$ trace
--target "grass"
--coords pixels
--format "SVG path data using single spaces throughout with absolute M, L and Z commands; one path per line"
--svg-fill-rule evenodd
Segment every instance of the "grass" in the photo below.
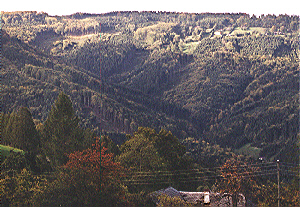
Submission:
M 252 33 L 252 31 L 250 30 L 243 30 L 239 27 L 236 27 L 232 33 L 230 34 L 234 35 L 241 34 Z
M 253 31 L 251 32 L 255 31 L 260 32 L 258 33 L 265 34 L 266 33 L 268 29 L 267 28 L 259 27 L 250 27 L 249 30 Z
M 21 152 L 23 155 L 24 151 L 23 150 L 15 148 L 9 146 L 1 145 L 0 143 L 1 157 L 4 158 L 9 155 L 11 151 L 17 152 Z
M 242 154 L 250 156 L 257 159 L 258 157 L 259 159 L 259 155 L 262 149 L 260 148 L 251 146 L 251 143 L 249 143 L 245 145 L 241 147 L 242 148 L 236 150 L 236 152 Z
M 240 27 L 236 27 L 232 33 L 231 33 L 232 35 L 243 34 L 241 35 L 248 33 L 253 34 L 251 33 L 255 32 L 262 34 L 265 34 L 268 29 L 267 28 L 259 27 L 251 27 L 246 30 L 241 29 Z

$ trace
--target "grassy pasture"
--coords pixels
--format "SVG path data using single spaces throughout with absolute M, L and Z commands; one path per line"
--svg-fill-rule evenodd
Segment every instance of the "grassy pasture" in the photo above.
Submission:
M 1 159 L 2 159 L 9 155 L 11 151 L 24 153 L 24 151 L 19 149 L 8 146 L 2 145 L 0 145 L 1 155 Z
M 250 156 L 254 158 L 259 158 L 259 155 L 262 149 L 255 147 L 251 146 L 251 144 L 249 143 L 245 145 L 240 148 L 241 149 L 236 150 L 236 152 L 246 155 Z
M 255 32 L 262 34 L 265 34 L 266 33 L 268 29 L 267 28 L 259 27 L 251 27 L 247 29 L 246 30 L 239 27 L 236 27 L 232 33 L 230 34 L 232 35 L 236 35 L 240 34 L 243 35 L 249 33 L 251 34 Z

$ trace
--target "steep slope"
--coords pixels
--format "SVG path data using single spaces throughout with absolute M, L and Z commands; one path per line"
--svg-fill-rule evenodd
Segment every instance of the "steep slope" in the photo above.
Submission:
M 182 139 L 192 136 L 199 140 L 204 140 L 237 149 L 246 146 L 257 148 L 260 156 L 266 156 L 270 158 L 287 157 L 289 149 L 295 144 L 297 139 L 299 114 L 299 81 L 297 77 L 299 72 L 299 55 L 298 29 L 299 17 L 286 15 L 253 17 L 245 14 L 192 14 L 137 12 L 122 12 L 98 15 L 76 14 L 66 17 L 52 17 L 45 14 L 27 13 L 3 14 L 4 28 L 11 36 L 29 42 L 29 45 L 14 39 L 12 45 L 6 44 L 7 49 L 4 58 L 6 69 L 15 70 L 14 74 L 6 70 L 6 76 L 21 80 L 17 90 L 12 87 L 5 90 L 15 90 L 12 100 L 6 91 L 5 98 L 9 111 L 23 102 L 32 105 L 22 87 L 43 84 L 49 97 L 54 97 L 58 90 L 65 90 L 72 98 L 85 125 L 112 131 L 132 132 L 139 125 L 150 126 L 156 128 L 164 127 L 173 132 Z M 35 110 L 40 113 L 38 119 L 44 120 L 47 103 L 40 105 L 32 101 Z M 13 52 L 16 45 L 23 45 L 21 49 Z M 36 47 L 45 51 L 45 53 L 37 52 Z M 31 93 L 31 99 L 37 94 Z M 100 82 L 100 69 L 102 78 Z
M 93 77 L 70 66 L 60 63 L 60 61 L 45 54 L 33 47 L 16 39 L 10 37 L 3 31 L 3 36 L 2 40 L 3 46 L 3 83 L 2 97 L 3 111 L 7 113 L 21 106 L 29 107 L 35 119 L 44 121 L 50 108 L 60 91 L 65 91 L 71 98 L 76 110 L 82 121 L 82 124 L 95 129 L 108 131 L 123 132 L 129 133 L 137 129 L 138 126 L 150 126 L 158 129 L 163 127 L 176 132 L 180 135 L 189 133 L 194 134 L 194 130 L 187 131 L 191 125 L 188 121 L 175 119 L 171 115 L 167 115 L 161 108 L 166 107 L 171 107 L 171 105 L 166 103 L 161 103 L 139 92 L 105 83 L 101 83 L 99 79 Z M 179 131 L 173 127 L 179 124 L 182 126 Z

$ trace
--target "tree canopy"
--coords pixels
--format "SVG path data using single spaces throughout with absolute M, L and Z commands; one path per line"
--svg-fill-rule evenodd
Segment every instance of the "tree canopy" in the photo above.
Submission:
M 43 140 L 44 149 L 47 156 L 49 156 L 51 162 L 53 166 L 59 166 L 67 162 L 67 154 L 77 150 L 82 149 L 83 144 L 84 140 L 84 136 L 83 129 L 79 125 L 79 120 L 74 111 L 71 101 L 67 95 L 61 92 L 52 107 L 44 124 L 42 128 Z

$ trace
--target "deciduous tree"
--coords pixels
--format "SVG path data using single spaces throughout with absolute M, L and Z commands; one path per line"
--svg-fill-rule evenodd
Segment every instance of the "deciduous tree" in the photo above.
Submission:
M 124 206 L 130 206 L 127 196 L 128 192 L 126 188 L 122 183 L 120 179 L 125 175 L 125 172 L 119 163 L 113 162 L 113 154 L 107 152 L 107 148 L 101 147 L 99 139 L 97 139 L 95 144 L 91 148 L 80 151 L 76 151 L 68 155 L 69 160 L 62 169 L 56 176 L 56 180 L 50 184 L 44 192 L 40 196 L 39 206 L 58 206 L 60 205 L 65 206 Z
M 238 203 L 242 198 L 241 194 L 247 196 L 256 197 L 256 190 L 257 185 L 255 180 L 253 177 L 253 173 L 259 168 L 255 168 L 243 161 L 240 156 L 235 156 L 227 161 L 221 168 L 221 176 L 222 178 L 217 184 L 218 191 L 227 195 L 232 198 L 233 206 L 236 207 Z
M 118 159 L 122 164 L 137 171 L 141 171 L 174 170 L 188 167 L 189 163 L 183 155 L 185 154 L 185 148 L 173 134 L 163 129 L 157 134 L 154 129 L 143 127 L 139 127 L 137 131 L 132 135 L 134 136 L 129 136 L 127 141 L 120 147 L 121 153 Z

